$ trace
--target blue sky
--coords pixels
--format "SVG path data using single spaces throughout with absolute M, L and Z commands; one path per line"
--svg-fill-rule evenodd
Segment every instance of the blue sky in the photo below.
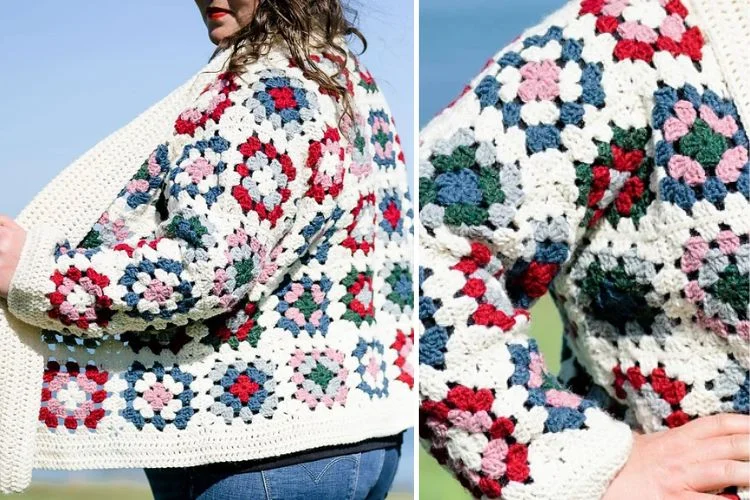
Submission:
M 0 66 L 6 76 L 0 79 L 0 109 L 5 109 L 6 117 L 0 129 L 0 145 L 4 153 L 0 167 L 1 176 L 0 213 L 15 216 L 54 175 L 101 139 L 125 124 L 185 80 L 206 62 L 213 48 L 192 0 L 130 0 L 123 2 L 37 0 L 6 9 L 0 19 L 0 31 L 3 35 L 3 49 L 0 53 Z M 369 48 L 362 60 L 371 70 L 390 103 L 410 166 L 413 160 L 413 5 L 409 0 L 360 1 L 356 6 L 360 12 L 360 28 L 368 38 Z M 409 433 L 397 482 L 409 485 L 412 472 L 412 439 Z M 59 473 L 41 473 L 35 479 L 68 477 Z M 79 479 L 85 476 L 79 473 L 69 477 Z
M 5 11 L 0 18 L 4 49 L 0 53 L 0 62 L 6 76 L 0 79 L 0 105 L 7 115 L 0 130 L 0 141 L 4 154 L 0 169 L 3 177 L 0 213 L 14 216 L 59 171 L 102 138 L 120 127 L 185 80 L 206 62 L 213 49 L 192 0 L 130 0 L 126 2 L 61 2 L 54 0 L 35 0 Z M 380 0 L 371 3 L 359 0 L 361 30 L 368 36 L 370 48 L 362 59 L 374 74 L 391 105 L 409 160 L 413 159 L 413 11 L 412 2 L 401 0 Z
M 542 20 L 544 16 L 564 4 L 564 0 L 503 0 L 472 0 L 461 2 L 453 0 L 421 0 L 420 5 L 420 65 L 419 69 L 420 99 L 419 120 L 420 126 L 424 126 L 433 116 L 454 99 L 473 76 L 479 73 L 487 60 L 516 37 L 525 29 Z

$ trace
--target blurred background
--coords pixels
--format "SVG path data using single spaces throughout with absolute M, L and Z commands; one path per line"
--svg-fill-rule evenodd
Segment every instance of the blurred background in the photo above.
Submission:
M 6 119 L 0 127 L 0 146 L 2 150 L 0 214 L 15 216 L 54 175 L 105 136 L 121 127 L 184 81 L 208 60 L 213 48 L 206 35 L 206 29 L 192 0 L 133 0 L 118 2 L 37 0 L 6 5 L 0 18 L 0 31 L 3 35 L 3 48 L 0 52 L 0 64 L 6 76 L 0 79 L 0 109 L 5 109 Z M 369 41 L 369 48 L 362 58 L 388 99 L 397 122 L 409 167 L 413 165 L 413 81 L 413 3 L 405 0 L 380 0 L 376 2 L 349 2 L 359 13 L 358 25 Z M 143 472 L 139 470 L 64 472 L 35 471 L 32 488 L 26 493 L 10 498 L 55 500 L 76 499 L 138 500 L 151 498 Z M 411 498 L 413 479 L 413 432 L 406 434 L 400 469 L 395 480 L 393 499 Z
M 453 0 L 422 0 L 420 4 L 420 46 L 420 79 L 419 118 L 420 128 L 456 97 L 470 80 L 479 73 L 487 60 L 524 31 L 564 4 L 564 0 L 530 0 L 507 2 L 492 0 L 475 0 L 458 4 Z M 545 295 L 532 310 L 532 333 L 538 340 L 550 370 L 557 373 L 561 345 L 562 325 L 557 310 L 549 297 Z M 420 449 L 419 466 L 419 485 L 420 500 L 461 500 L 471 498 L 464 489 L 424 451 Z

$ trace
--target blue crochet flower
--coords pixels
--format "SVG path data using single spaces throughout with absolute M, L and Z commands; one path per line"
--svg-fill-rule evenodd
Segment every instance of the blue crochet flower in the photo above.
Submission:
M 185 146 L 182 154 L 175 167 L 170 171 L 169 178 L 171 186 L 169 193 L 169 197 L 178 198 L 184 192 L 194 199 L 202 197 L 209 208 L 214 204 L 223 191 L 216 181 L 208 184 L 203 181 L 210 176 L 222 174 L 227 167 L 226 163 L 220 159 L 222 153 L 228 150 L 230 145 L 228 140 L 216 135 L 207 140 L 200 140 Z M 199 155 L 191 155 L 192 151 L 197 151 Z
M 570 125 L 580 127 L 584 125 L 584 105 L 602 108 L 605 103 L 605 95 L 602 83 L 602 68 L 600 64 L 586 62 L 583 58 L 583 46 L 581 41 L 563 37 L 563 31 L 558 27 L 551 27 L 546 33 L 529 37 L 523 40 L 523 49 L 537 47 L 542 48 L 553 42 L 562 46 L 559 60 L 547 61 L 560 68 L 570 63 L 578 64 L 581 69 L 581 77 L 577 83 L 580 87 L 579 97 L 572 101 L 564 101 L 558 96 L 554 101 L 560 112 L 560 121 L 563 126 Z M 499 68 L 494 72 L 485 76 L 474 88 L 473 93 L 479 102 L 480 108 L 495 107 L 502 111 L 503 124 L 506 128 L 526 126 L 527 148 L 531 154 L 560 147 L 559 124 L 524 124 L 520 114 L 525 103 L 518 95 L 512 98 L 500 97 L 503 85 L 496 77 L 505 69 L 511 67 L 523 71 L 527 70 L 526 65 L 538 63 L 527 61 L 521 51 L 510 51 L 503 54 L 497 62 Z M 555 86 L 560 82 L 550 80 L 545 82 L 546 87 Z
M 395 235 L 403 236 L 403 220 L 401 198 L 396 190 L 388 190 L 382 194 L 381 200 L 378 206 L 380 213 L 381 220 L 379 225 L 389 237 Z
M 122 394 L 127 406 L 122 411 L 122 417 L 131 422 L 140 430 L 150 424 L 160 431 L 171 425 L 179 429 L 185 429 L 194 412 L 190 404 L 195 394 L 189 387 L 194 378 L 191 374 L 184 372 L 177 365 L 167 368 L 157 362 L 150 368 L 146 368 L 141 362 L 134 362 L 122 376 L 129 386 Z
M 145 258 L 136 264 L 128 265 L 118 283 L 128 290 L 122 299 L 130 309 L 127 314 L 134 317 L 140 317 L 147 321 L 152 321 L 158 318 L 168 320 L 176 313 L 184 314 L 190 311 L 199 298 L 192 296 L 192 284 L 182 278 L 183 266 L 180 262 L 166 258 L 160 257 L 154 262 Z
M 360 375 L 360 382 L 357 386 L 358 389 L 368 394 L 370 399 L 387 397 L 389 381 L 386 375 L 386 363 L 384 357 L 385 350 L 383 344 L 375 340 L 369 342 L 360 337 L 358 344 L 351 354 L 359 360 L 359 366 L 354 371 Z
M 441 326 L 436 325 L 429 328 L 424 332 L 420 338 L 419 345 L 419 352 L 420 364 L 430 366 L 437 369 L 443 369 L 445 362 L 445 357 L 446 347 L 449 337 L 447 329 Z M 428 298 L 422 298 L 419 303 L 426 299 L 432 300 Z
M 216 363 L 209 374 L 209 378 L 214 381 L 214 386 L 208 391 L 214 402 L 209 408 L 210 412 L 222 418 L 226 424 L 231 424 L 236 417 L 247 423 L 251 423 L 257 414 L 265 418 L 271 418 L 277 406 L 278 398 L 275 393 L 274 367 L 272 363 L 257 359 L 255 362 L 238 362 L 239 364 Z
M 750 163 L 748 159 L 748 138 L 735 105 L 730 99 L 723 99 L 714 92 L 706 90 L 702 93 L 690 84 L 678 89 L 664 87 L 654 93 L 654 108 L 651 115 L 654 126 L 662 130 L 663 139 L 656 143 L 655 164 L 665 172 L 659 183 L 659 193 L 662 199 L 679 207 L 687 213 L 692 214 L 693 205 L 704 200 L 721 209 L 727 196 L 737 191 L 750 200 L 748 181 L 750 174 Z
M 375 148 L 375 153 L 373 159 L 379 167 L 385 169 L 391 167 L 395 167 L 396 156 L 394 143 L 395 139 L 391 123 L 391 117 L 383 110 L 372 110 L 369 115 L 368 120 L 371 130 L 371 142 Z
M 291 332 L 296 337 L 303 331 L 312 336 L 317 334 L 326 335 L 330 322 L 330 318 L 327 313 L 327 309 L 330 303 L 327 293 L 331 290 L 332 284 L 331 280 L 323 275 L 320 280 L 314 280 L 305 275 L 300 281 L 290 282 L 281 288 L 276 294 L 279 300 L 275 310 L 281 314 L 276 326 Z
M 266 116 L 279 115 L 282 126 L 292 122 L 302 122 L 301 110 L 310 107 L 310 102 L 308 96 L 308 91 L 302 87 L 294 84 L 288 77 L 282 76 L 278 76 L 260 80 L 265 87 L 265 90 L 257 92 L 254 96 L 261 104 L 265 108 Z
M 437 200 L 440 205 L 445 206 L 464 203 L 472 205 L 476 205 L 482 202 L 483 194 L 479 186 L 479 179 L 476 173 L 468 169 L 462 169 L 457 172 L 446 172 L 436 177 L 435 184 L 438 189 L 437 196 Z

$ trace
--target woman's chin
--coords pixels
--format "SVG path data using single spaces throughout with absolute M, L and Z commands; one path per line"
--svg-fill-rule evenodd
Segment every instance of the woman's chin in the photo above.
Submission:
M 209 38 L 214 44 L 218 44 L 224 39 L 233 34 L 234 30 L 231 26 L 223 25 L 212 28 L 209 28 L 209 33 L 208 31 Z

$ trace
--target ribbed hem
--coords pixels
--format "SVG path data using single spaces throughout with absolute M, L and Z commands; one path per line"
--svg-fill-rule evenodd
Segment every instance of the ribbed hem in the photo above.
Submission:
M 38 418 L 44 360 L 35 345 L 40 331 L 11 317 L 4 304 L 0 308 L 0 354 L 4 361 L 0 365 L 0 387 L 2 387 L 2 403 L 0 407 L 0 493 L 19 492 L 29 486 L 32 476 L 32 468 L 35 452 L 35 431 Z
M 4 361 L 0 366 L 0 386 L 2 390 L 2 404 L 0 408 L 0 491 L 5 493 L 22 491 L 30 484 L 35 450 L 34 434 L 36 429 L 43 368 L 43 357 L 34 346 L 38 342 L 39 330 L 23 322 L 34 310 L 38 313 L 47 307 L 39 301 L 44 298 L 36 292 L 41 282 L 42 269 L 46 269 L 46 280 L 49 281 L 49 272 L 56 241 L 62 234 L 49 227 L 38 227 L 28 232 L 18 265 L 11 282 L 8 297 L 8 309 L 3 308 L 0 314 L 0 355 Z
M 243 427 L 216 425 L 171 433 L 161 432 L 135 432 L 101 431 L 70 434 L 65 430 L 52 432 L 40 425 L 37 440 L 37 454 L 34 467 L 46 469 L 80 470 L 85 469 L 187 467 L 205 464 L 276 457 L 305 450 L 327 446 L 355 443 L 370 438 L 393 435 L 412 426 L 414 399 L 405 394 L 391 400 L 376 401 L 366 406 L 324 413 L 316 411 L 304 416 L 292 415 L 286 420 L 273 419 L 273 426 L 254 428 L 251 424 Z

